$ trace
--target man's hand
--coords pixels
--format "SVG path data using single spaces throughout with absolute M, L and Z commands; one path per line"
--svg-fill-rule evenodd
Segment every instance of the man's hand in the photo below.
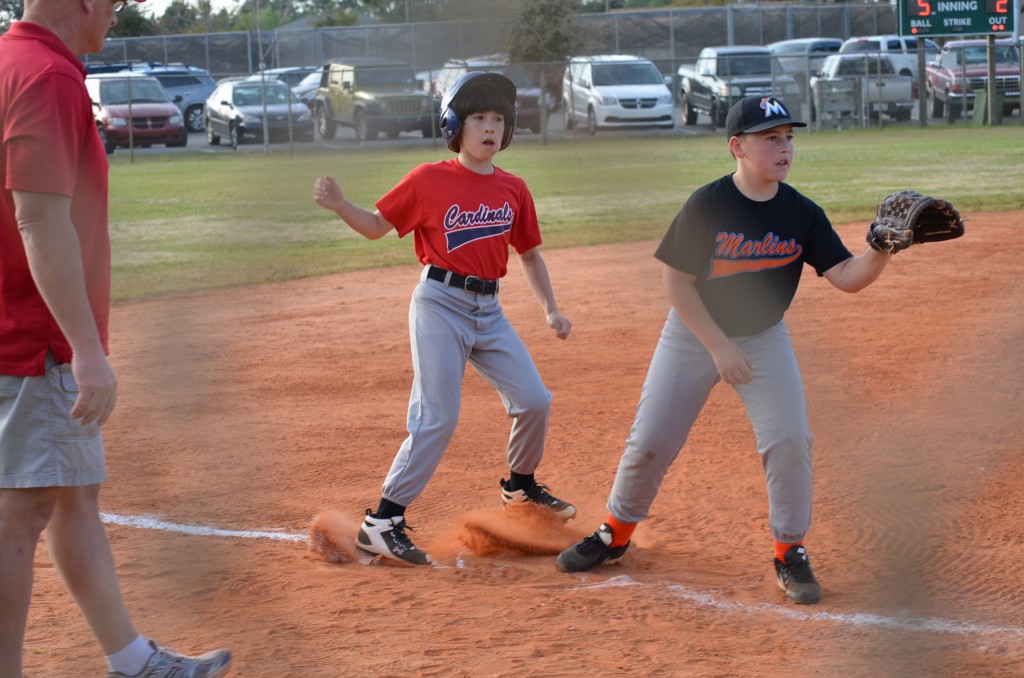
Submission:
M 117 399 L 117 378 L 105 355 L 100 354 L 97 356 L 75 355 L 72 361 L 72 372 L 80 392 L 71 411 L 72 418 L 81 420 L 83 425 L 94 423 L 103 427 L 115 408 Z

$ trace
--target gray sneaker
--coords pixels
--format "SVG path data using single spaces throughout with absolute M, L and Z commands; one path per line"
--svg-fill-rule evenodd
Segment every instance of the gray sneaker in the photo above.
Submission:
M 781 561 L 777 558 L 773 559 L 779 585 L 791 600 L 799 604 L 810 604 L 818 602 L 821 596 L 821 588 L 813 574 L 805 548 L 801 545 L 794 545 L 785 553 L 785 561 Z
M 428 553 L 419 549 L 405 533 L 406 529 L 413 530 L 405 522 L 403 515 L 392 518 L 378 518 L 373 516 L 371 510 L 367 509 L 365 518 L 356 538 L 359 548 L 369 553 L 379 555 L 407 565 L 428 565 L 432 562 Z
M 132 676 L 114 671 L 108 673 L 108 678 L 215 678 L 226 675 L 230 669 L 231 655 L 227 650 L 220 649 L 209 652 L 197 657 L 188 657 L 161 646 L 150 640 L 154 652 L 141 672 Z
M 529 502 L 550 510 L 561 519 L 566 521 L 575 517 L 577 511 L 573 505 L 550 494 L 546 485 L 536 484 L 529 490 L 511 490 L 509 481 L 502 479 L 500 483 L 502 494 L 502 501 L 505 506 Z
M 588 571 L 601 564 L 613 564 L 619 562 L 627 553 L 630 543 L 621 546 L 611 547 L 612 532 L 608 524 L 602 524 L 593 534 L 566 548 L 558 557 L 556 562 L 559 569 L 565 572 L 581 572 Z

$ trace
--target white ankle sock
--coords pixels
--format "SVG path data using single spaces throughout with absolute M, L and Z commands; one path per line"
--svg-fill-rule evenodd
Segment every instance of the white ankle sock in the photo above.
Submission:
M 149 640 L 140 634 L 124 648 L 106 658 L 110 671 L 119 672 L 126 676 L 135 676 L 141 673 L 149 659 L 155 651 Z

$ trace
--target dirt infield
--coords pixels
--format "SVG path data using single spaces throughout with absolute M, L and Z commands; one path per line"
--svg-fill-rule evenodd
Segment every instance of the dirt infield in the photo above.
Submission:
M 354 521 L 378 499 L 380 484 L 403 435 L 410 372 L 406 305 L 418 271 L 406 267 L 118 305 L 113 315 L 113 359 L 122 383 L 120 406 L 106 429 L 110 475 L 103 508 L 112 514 L 239 531 L 214 535 L 108 526 L 126 596 L 141 631 L 188 652 L 224 644 L 236 654 L 234 675 L 247 678 L 370 676 L 776 676 L 1016 676 L 1024 674 L 1024 359 L 1024 213 L 968 215 L 968 235 L 959 242 L 922 246 L 898 255 L 879 281 L 858 295 L 844 295 L 808 271 L 788 317 L 805 378 L 815 439 L 815 516 L 807 544 L 825 595 L 817 606 L 789 605 L 774 582 L 764 483 L 748 422 L 732 389 L 718 386 L 624 563 L 579 576 L 558 573 L 551 555 L 474 554 L 466 545 L 466 524 L 498 519 L 508 422 L 497 395 L 470 369 L 459 431 L 431 484 L 407 514 L 416 542 L 432 551 L 438 566 L 415 569 L 332 563 L 317 558 L 301 540 L 314 514 L 336 511 Z M 576 326 L 568 342 L 554 339 L 515 264 L 503 288 L 502 299 L 554 395 L 550 442 L 538 478 L 579 507 L 580 516 L 552 538 L 567 544 L 598 526 L 642 382 L 667 309 L 651 242 L 546 252 L 560 305 Z M 100 676 L 106 668 L 99 651 L 41 547 L 26 648 L 26 674 L 34 678 Z M 839 228 L 854 251 L 861 251 L 864 226 Z

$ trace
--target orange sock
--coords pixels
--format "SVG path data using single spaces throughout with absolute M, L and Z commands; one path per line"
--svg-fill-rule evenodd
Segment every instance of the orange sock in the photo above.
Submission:
M 629 541 L 638 523 L 628 523 L 620 521 L 609 513 L 605 522 L 611 528 L 612 534 L 612 547 L 625 546 Z
M 785 555 L 792 546 L 799 545 L 803 545 L 803 541 L 792 543 L 786 543 L 775 541 L 774 546 L 775 558 L 781 561 L 785 562 Z

